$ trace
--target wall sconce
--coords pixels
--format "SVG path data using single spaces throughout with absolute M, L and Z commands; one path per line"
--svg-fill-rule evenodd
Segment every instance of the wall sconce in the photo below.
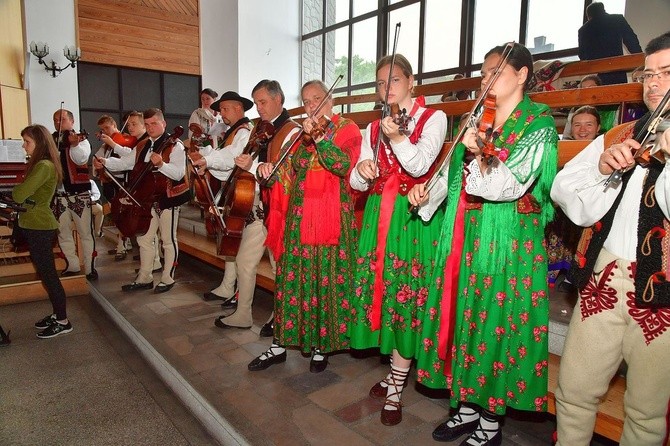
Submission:
M 39 63 L 45 66 L 45 70 L 51 73 L 51 76 L 55 78 L 56 76 L 69 67 L 75 67 L 77 62 L 81 57 L 81 50 L 74 46 L 65 46 L 63 51 L 64 55 L 71 63 L 62 68 L 58 67 L 52 58 L 52 60 L 50 65 L 43 60 L 49 53 L 49 48 L 48 44 L 41 42 L 35 43 L 33 40 L 30 44 L 30 53 L 37 57 Z

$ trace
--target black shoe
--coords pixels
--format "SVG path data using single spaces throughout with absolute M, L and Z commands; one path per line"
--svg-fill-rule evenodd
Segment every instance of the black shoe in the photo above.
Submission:
M 259 371 L 264 370 L 274 364 L 281 363 L 286 361 L 286 350 L 279 354 L 275 355 L 272 353 L 271 348 L 264 353 L 250 362 L 248 365 L 248 371 Z
M 63 277 L 68 277 L 77 276 L 82 274 L 81 271 L 70 271 L 66 270 L 62 272 L 60 276 Z
M 203 300 L 208 301 L 219 300 L 223 300 L 224 298 L 215 294 L 214 292 L 208 291 L 203 294 Z
M 93 281 L 98 280 L 98 274 L 97 270 L 93 269 L 92 269 L 91 273 L 90 273 L 86 275 L 86 279 L 89 281 Z
M 322 372 L 327 368 L 328 362 L 328 356 L 325 354 L 320 354 L 325 358 L 322 360 L 314 360 L 314 355 L 312 355 L 312 357 L 310 361 L 310 372 L 313 373 L 318 373 Z
M 221 316 L 215 319 L 215 326 L 220 328 L 227 329 L 233 328 L 236 329 L 249 329 L 252 327 L 250 326 L 245 327 L 229 325 L 223 322 L 224 316 Z
M 73 330 L 72 324 L 68 322 L 68 323 L 64 325 L 54 321 L 54 323 L 41 332 L 37 333 L 37 337 L 41 339 L 46 339 L 55 337 L 59 335 L 68 333 Z
M 434 440 L 445 442 L 451 441 L 465 434 L 470 434 L 476 430 L 479 424 L 479 418 L 473 421 L 465 423 L 460 423 L 450 427 L 448 425 L 449 421 L 453 419 L 451 418 L 442 423 L 433 431 L 432 436 Z M 460 417 L 457 413 L 453 418 Z
M 133 282 L 133 283 L 125 285 L 122 286 L 122 291 L 127 292 L 146 289 L 152 289 L 153 287 L 153 282 L 143 283 Z
M 55 313 L 45 317 L 39 321 L 34 324 L 35 329 L 43 330 L 47 328 L 56 322 L 56 317 Z
M 470 435 L 466 439 L 461 442 L 459 446 L 471 446 L 472 443 L 476 444 L 479 446 L 500 446 L 502 443 L 502 431 L 498 429 L 494 431 L 478 428 Z M 473 441 L 468 442 L 471 438 Z M 493 435 L 490 438 L 489 435 Z
M 172 289 L 175 283 L 176 282 L 174 282 L 170 284 L 165 284 L 161 282 L 155 288 L 153 292 L 157 294 L 166 292 Z
M 237 293 L 232 297 L 227 299 L 220 306 L 224 309 L 236 309 L 238 304 L 238 297 Z
M 261 337 L 272 337 L 274 334 L 274 318 L 273 320 L 268 322 L 264 324 L 260 330 L 260 333 L 259 333 Z

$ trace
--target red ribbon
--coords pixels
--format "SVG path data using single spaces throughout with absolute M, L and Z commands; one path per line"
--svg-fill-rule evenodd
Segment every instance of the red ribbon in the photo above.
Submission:
M 399 185 L 398 174 L 394 173 L 385 182 L 381 197 L 380 210 L 380 215 L 378 225 L 378 234 L 377 241 L 375 267 L 375 276 L 373 288 L 373 299 L 370 317 L 371 328 L 373 331 L 381 329 L 381 319 L 382 297 L 384 285 L 383 282 L 383 275 L 387 237 L 395 203 L 395 199 L 398 193 Z
M 459 197 L 455 219 L 451 251 L 446 261 L 443 279 L 443 290 L 442 297 L 440 301 L 440 318 L 439 331 L 437 336 L 438 342 L 438 355 L 445 363 L 444 374 L 448 376 L 451 375 L 451 353 L 454 335 L 454 326 L 456 299 L 458 288 L 459 271 L 464 243 L 464 217 L 466 204 L 465 193 L 463 190 Z

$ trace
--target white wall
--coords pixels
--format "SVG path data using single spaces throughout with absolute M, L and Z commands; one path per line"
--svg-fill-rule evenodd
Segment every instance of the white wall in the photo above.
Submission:
M 239 87 L 239 75 L 238 68 L 239 62 L 238 39 L 238 1 L 200 0 L 201 50 L 201 67 L 203 88 L 211 88 L 221 94 L 228 90 L 237 91 Z
M 286 96 L 285 107 L 291 108 L 299 105 L 300 77 L 300 9 L 298 1 L 244 0 L 238 2 L 239 22 L 239 60 L 237 61 L 239 68 L 239 94 L 250 98 L 253 87 L 262 79 L 273 79 L 279 81 Z M 253 117 L 256 109 L 252 109 L 249 114 Z
M 670 30 L 670 1 L 666 0 L 645 0 L 644 2 L 627 0 L 625 11 L 625 17 L 637 35 L 643 50 L 650 40 Z
M 24 0 L 27 50 L 31 41 L 39 41 L 46 42 L 50 48 L 50 54 L 44 59 L 48 64 L 53 59 L 60 68 L 69 63 L 63 54 L 63 47 L 76 44 L 75 35 L 75 16 L 73 0 Z M 44 66 L 37 63 L 37 58 L 30 54 L 30 67 L 27 74 L 31 122 L 44 125 L 49 129 L 53 130 L 52 114 L 59 108 L 61 101 L 65 101 L 64 108 L 71 110 L 75 116 L 75 129 L 79 128 L 78 110 L 79 108 L 77 74 L 75 69 L 68 68 L 55 78 L 45 71 Z

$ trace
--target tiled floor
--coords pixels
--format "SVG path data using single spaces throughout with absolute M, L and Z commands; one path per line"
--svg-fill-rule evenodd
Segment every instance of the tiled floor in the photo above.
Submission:
M 96 263 L 101 278 L 92 285 L 177 371 L 202 396 L 251 444 L 256 445 L 388 445 L 412 445 L 435 444 L 430 433 L 448 415 L 449 401 L 442 392 L 426 392 L 411 383 L 403 393 L 403 422 L 395 427 L 384 427 L 379 420 L 382 403 L 368 398 L 368 389 L 388 372 L 388 367 L 375 353 L 353 356 L 347 352 L 331 356 L 327 370 L 319 375 L 308 372 L 309 360 L 297 351 L 289 351 L 287 361 L 260 372 L 248 372 L 247 363 L 267 348 L 271 339 L 258 337 L 260 328 L 270 315 L 272 302 L 270 293 L 257 289 L 254 305 L 254 325 L 251 330 L 222 330 L 213 325 L 214 318 L 223 313 L 218 302 L 206 302 L 201 299 L 202 293 L 218 285 L 222 273 L 185 255 L 181 256 L 174 288 L 168 293 L 154 294 L 149 290 L 127 293 L 121 292 L 121 285 L 134 279 L 137 263 L 129 255 L 125 261 L 114 262 L 112 255 L 102 254 Z M 86 315 L 77 309 L 82 305 L 101 312 L 90 296 L 69 299 L 75 331 L 63 338 L 38 342 L 30 328 L 21 328 L 13 334 L 15 344 L 0 354 L 0 373 L 8 373 L 2 354 L 21 349 L 24 355 L 32 354 L 26 347 L 35 343 L 35 360 L 49 362 L 51 345 L 70 344 L 76 339 L 80 339 L 82 352 L 89 348 L 82 336 L 99 323 L 82 323 Z M 549 445 L 555 422 L 551 415 L 510 411 L 505 423 L 503 445 Z M 180 427 L 175 421 L 174 439 L 163 444 L 208 444 L 201 431 Z M 7 432 L 0 421 L 0 444 L 20 444 L 21 429 L 32 429 L 30 411 L 40 412 L 37 406 L 24 414 L 18 414 L 19 423 L 12 432 L 14 441 L 1 441 Z M 77 364 L 91 361 L 93 368 L 115 369 L 117 365 L 107 365 L 109 359 L 119 355 L 127 362 L 126 355 L 133 353 L 126 350 L 91 356 L 84 354 Z M 117 403 L 112 413 L 121 413 L 120 420 L 141 420 L 144 415 L 136 406 Z M 554 305 L 555 318 L 569 320 L 570 300 L 562 296 L 559 304 Z M 96 409 L 90 416 L 93 430 L 111 415 Z M 100 398 L 93 386 L 79 386 L 83 399 Z M 117 338 L 122 336 L 108 321 L 100 331 Z M 141 441 L 129 441 L 128 444 L 162 444 L 152 442 L 160 436 L 149 436 Z M 52 414 L 55 420 L 69 421 L 68 412 Z M 12 307 L 0 308 L 0 317 L 14 314 Z M 102 373 L 97 380 L 104 386 L 111 378 Z M 149 366 L 136 360 L 134 368 L 148 370 Z M 52 380 L 60 386 L 60 374 L 54 370 Z M 134 394 L 134 384 L 118 390 Z M 13 323 L 30 326 L 31 318 Z M 106 252 L 105 242 L 100 240 L 99 252 Z M 48 308 L 48 302 L 30 304 L 43 308 Z M 149 431 L 162 428 L 156 423 L 148 427 Z M 593 444 L 610 445 L 614 443 L 598 440 Z M 160 407 L 163 398 L 152 396 Z M 172 414 L 177 409 L 163 409 L 164 413 Z
M 309 360 L 296 351 L 289 351 L 287 361 L 260 372 L 248 372 L 247 363 L 268 347 L 270 339 L 258 337 L 259 329 L 269 316 L 271 309 L 271 295 L 261 290 L 257 291 L 254 304 L 254 325 L 251 330 L 222 330 L 213 325 L 214 317 L 223 314 L 218 302 L 203 302 L 201 294 L 219 284 L 222 273 L 182 254 L 176 278 L 177 283 L 170 292 L 156 295 L 147 290 L 128 294 L 120 291 L 121 284 L 132 281 L 136 263 L 129 259 L 116 263 L 109 255 L 98 260 L 100 280 L 94 285 L 112 304 L 187 380 L 204 397 L 253 445 L 341 444 L 356 445 L 417 445 L 434 443 L 430 433 L 448 414 L 449 401 L 443 397 L 428 397 L 412 384 L 403 392 L 404 416 L 401 424 L 392 428 L 384 426 L 378 421 L 382 404 L 367 397 L 368 389 L 388 372 L 388 365 L 382 364 L 378 355 L 356 358 L 346 352 L 331 356 L 326 372 L 312 375 L 308 370 Z M 548 445 L 555 424 L 551 415 L 513 412 L 507 418 L 504 432 L 506 445 Z

